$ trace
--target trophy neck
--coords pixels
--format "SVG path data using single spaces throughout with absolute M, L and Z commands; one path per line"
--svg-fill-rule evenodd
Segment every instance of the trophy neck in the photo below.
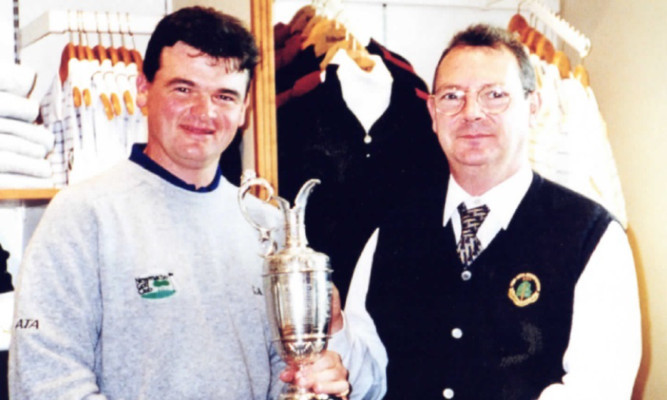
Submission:
M 292 209 L 285 209 L 286 237 L 286 247 L 290 248 L 299 247 L 307 247 L 308 243 L 306 236 L 304 219 L 305 221 L 305 209 L 301 207 L 296 207 Z

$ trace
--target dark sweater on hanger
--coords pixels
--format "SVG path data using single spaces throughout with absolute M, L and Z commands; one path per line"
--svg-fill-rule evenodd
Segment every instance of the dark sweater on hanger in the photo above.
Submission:
M 281 93 L 287 92 L 295 86 L 299 80 L 317 71 L 320 71 L 320 64 L 325 56 L 316 57 L 314 50 L 314 44 L 299 52 L 293 60 L 288 64 L 276 70 L 276 92 L 280 98 Z M 394 79 L 399 79 L 406 85 L 412 85 L 415 89 L 416 94 L 425 100 L 428 95 L 428 90 L 427 86 L 424 82 L 415 72 L 411 64 L 404 58 L 398 54 L 389 50 L 374 39 L 371 39 L 367 47 L 368 53 L 380 56 Z M 277 106 L 282 106 L 282 103 Z
M 292 200 L 303 183 L 309 178 L 319 178 L 323 183 L 314 190 L 307 207 L 306 224 L 308 238 L 313 248 L 330 256 L 334 272 L 333 277 L 344 301 L 356 261 L 368 238 L 385 214 L 388 206 L 410 192 L 426 186 L 441 185 L 447 175 L 447 166 L 436 136 L 432 131 L 430 118 L 424 100 L 416 95 L 413 83 L 394 77 L 389 107 L 370 129 L 371 143 L 364 143 L 365 130 L 343 100 L 336 65 L 329 65 L 326 70 L 326 80 L 306 95 L 293 99 L 278 110 L 278 140 L 279 188 L 281 196 Z

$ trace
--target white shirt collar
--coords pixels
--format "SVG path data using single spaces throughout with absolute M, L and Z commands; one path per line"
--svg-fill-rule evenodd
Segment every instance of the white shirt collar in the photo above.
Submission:
M 477 235 L 483 247 L 486 247 L 499 231 L 507 228 L 518 206 L 528 189 L 532 181 L 532 171 L 529 166 L 525 166 L 507 179 L 480 196 L 472 196 L 465 191 L 451 175 L 450 176 L 443 214 L 443 226 L 446 226 L 451 218 L 455 236 L 458 240 L 461 231 L 460 218 L 456 208 L 463 201 L 468 209 L 486 204 L 489 209 L 489 213 L 480 227 Z

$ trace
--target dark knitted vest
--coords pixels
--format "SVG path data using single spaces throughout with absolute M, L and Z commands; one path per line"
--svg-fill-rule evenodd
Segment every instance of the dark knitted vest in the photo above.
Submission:
M 389 356 L 387 399 L 441 399 L 446 388 L 454 392 L 454 399 L 535 399 L 547 385 L 560 381 L 563 375 L 562 358 L 568 344 L 572 318 L 574 288 L 591 254 L 612 218 L 601 206 L 536 175 L 506 231 L 501 231 L 470 267 L 472 278 L 466 282 L 461 278 L 462 267 L 455 250 L 455 241 L 451 224 L 441 227 L 445 191 L 422 194 L 418 204 L 401 208 L 391 220 L 381 226 L 367 300 L 367 307 Z M 522 298 L 535 298 L 536 286 L 518 288 L 519 278 L 512 289 L 511 282 L 522 273 L 532 273 L 541 286 L 535 303 L 522 305 L 509 297 L 510 290 Z

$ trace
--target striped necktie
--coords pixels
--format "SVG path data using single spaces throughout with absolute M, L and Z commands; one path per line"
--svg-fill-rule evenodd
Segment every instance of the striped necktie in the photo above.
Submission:
M 461 220 L 461 237 L 457 245 L 457 252 L 464 267 L 468 267 L 481 252 L 481 244 L 476 235 L 478 229 L 489 212 L 488 206 L 484 205 L 467 210 L 465 204 L 461 203 L 458 207 Z

